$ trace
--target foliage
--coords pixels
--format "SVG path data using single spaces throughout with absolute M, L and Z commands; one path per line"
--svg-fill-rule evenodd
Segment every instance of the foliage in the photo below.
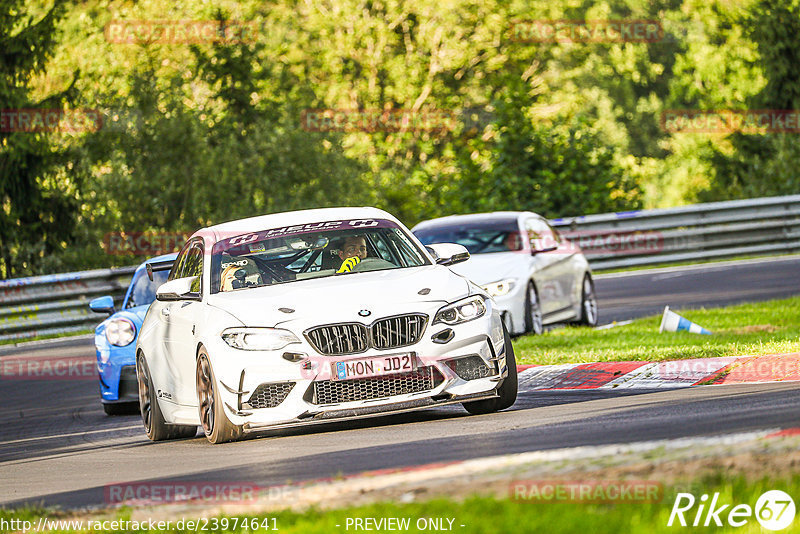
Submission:
M 6 61 L 0 96 L 6 107 L 70 104 L 104 111 L 102 129 L 71 135 L 4 134 L 0 242 L 5 276 L 134 263 L 136 258 L 108 255 L 101 245 L 106 232 L 191 232 L 199 226 L 268 212 L 333 205 L 371 204 L 392 211 L 410 226 L 425 218 L 478 210 L 534 210 L 549 216 L 564 216 L 798 191 L 793 169 L 798 149 L 792 135 L 697 134 L 665 131 L 659 118 L 666 109 L 798 108 L 799 0 L 566 0 L 550 4 L 492 0 L 365 0 L 184 2 L 92 0 L 53 8 L 26 0 L 0 0 L 10 15 L 0 25 Z M 120 43 L 109 41 L 103 30 L 111 21 L 153 21 L 236 20 L 254 24 L 255 38 L 246 42 Z M 521 20 L 657 20 L 664 34 L 645 42 L 533 42 L 516 39 L 513 25 Z M 445 127 L 381 131 L 310 131 L 301 118 L 307 109 L 407 112 L 413 116 L 436 113 L 456 119 Z M 38 28 L 21 34 L 23 4 Z
M 28 87 L 29 80 L 35 75 L 44 72 L 47 61 L 56 45 L 56 26 L 64 11 L 64 3 L 58 2 L 38 19 L 26 16 L 23 0 L 1 0 L 0 5 L 0 100 L 4 117 L 0 131 L 0 277 L 6 278 L 19 274 L 42 269 L 46 264 L 48 256 L 63 249 L 71 234 L 76 208 L 74 195 L 75 184 L 68 175 L 71 166 L 70 153 L 45 131 L 24 131 L 19 112 L 33 108 L 59 109 L 75 95 L 71 85 L 38 101 L 32 100 Z

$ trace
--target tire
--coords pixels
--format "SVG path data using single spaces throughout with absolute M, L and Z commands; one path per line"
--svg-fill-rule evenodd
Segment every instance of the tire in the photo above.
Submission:
M 201 347 L 197 361 L 196 374 L 196 380 L 198 400 L 198 406 L 201 424 L 206 437 L 210 443 L 217 444 L 232 441 L 240 438 L 243 433 L 241 427 L 232 424 L 225 414 L 224 407 L 219 395 L 215 377 L 206 350 Z
M 132 402 L 127 402 L 123 403 L 103 403 L 103 407 L 105 414 L 110 416 L 127 415 L 134 415 L 139 413 L 139 404 Z
M 598 322 L 598 309 L 593 280 L 588 273 L 583 277 L 582 288 L 581 308 L 579 324 L 592 327 L 596 326 Z
M 153 441 L 159 441 L 194 437 L 197 432 L 197 426 L 179 425 L 171 425 L 166 423 L 164 419 L 152 387 L 152 379 L 144 355 L 140 353 L 137 357 L 137 378 L 139 394 L 139 404 L 140 412 L 147 436 Z
M 518 390 L 518 378 L 514 351 L 510 336 L 505 326 L 503 328 L 504 332 L 506 360 L 506 364 L 508 371 L 508 375 L 497 390 L 498 397 L 484 400 L 462 403 L 463 407 L 471 414 L 476 415 L 491 413 L 511 407 L 516 401 Z
M 525 303 L 525 332 L 535 335 L 541 335 L 543 332 L 543 319 L 538 294 L 533 282 L 529 282 L 526 294 Z

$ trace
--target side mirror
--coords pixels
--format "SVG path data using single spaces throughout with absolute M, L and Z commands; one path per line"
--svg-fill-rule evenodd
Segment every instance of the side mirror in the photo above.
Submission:
M 111 314 L 115 313 L 115 310 L 113 298 L 110 296 L 102 296 L 94 299 L 89 302 L 89 307 L 93 312 L 100 313 L 106 313 Z
M 539 249 L 532 248 L 531 253 L 531 255 L 536 255 L 540 253 L 542 253 L 551 252 L 556 250 L 560 247 L 556 246 L 551 246 Z
M 469 259 L 470 255 L 467 249 L 463 245 L 448 243 L 439 243 L 426 246 L 426 248 L 431 254 L 437 264 L 441 265 L 448 266 L 463 262 Z
M 159 301 L 202 300 L 200 293 L 191 291 L 192 286 L 198 277 L 194 276 L 171 280 L 161 285 L 156 292 L 156 299 Z
M 154 280 L 153 273 L 159 271 L 167 271 L 171 269 L 175 261 L 174 259 L 170 259 L 172 260 L 152 261 L 146 263 L 146 271 L 149 279 L 152 281 Z

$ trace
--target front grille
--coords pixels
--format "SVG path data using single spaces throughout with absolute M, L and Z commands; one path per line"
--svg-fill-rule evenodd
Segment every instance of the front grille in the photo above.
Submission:
M 392 317 L 378 320 L 370 327 L 371 335 L 374 348 L 379 349 L 385 349 L 396 348 L 416 344 L 422 336 L 427 318 L 425 315 L 404 315 L 402 316 Z
M 307 332 L 307 338 L 317 351 L 325 355 L 339 355 L 363 352 L 368 348 L 368 339 L 367 328 L 363 325 L 356 323 L 344 323 L 340 324 L 324 326 L 313 329 Z
M 461 378 L 468 381 L 488 377 L 497 374 L 495 366 L 487 366 L 483 359 L 477 355 L 465 357 L 447 361 L 447 365 Z
M 336 381 L 332 380 L 313 382 L 313 395 L 310 401 L 313 404 L 331 404 L 376 399 L 431 390 L 440 385 L 444 378 L 442 374 L 433 366 L 424 366 L 415 371 L 370 378 Z
M 427 322 L 427 316 L 422 314 L 409 314 L 399 316 L 380 319 L 368 327 L 359 323 L 344 323 L 317 327 L 306 332 L 306 337 L 316 351 L 324 355 L 340 355 L 360 353 L 365 351 L 369 348 L 382 349 L 391 349 L 413 345 L 421 339 Z
M 266 383 L 259 385 L 253 393 L 248 401 L 241 406 L 244 409 L 274 408 L 283 402 L 294 387 L 295 382 L 284 382 L 282 383 Z

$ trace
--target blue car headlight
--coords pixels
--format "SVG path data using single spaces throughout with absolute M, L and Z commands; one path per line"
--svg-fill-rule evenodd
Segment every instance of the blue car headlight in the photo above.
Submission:
M 476 319 L 483 316 L 487 310 L 483 296 L 477 295 L 469 297 L 448 305 L 440 309 L 436 314 L 433 324 L 442 323 L 449 325 L 455 325 Z
M 130 320 L 123 318 L 117 318 L 110 321 L 105 328 L 105 334 L 109 343 L 115 346 L 127 346 L 136 338 L 136 327 Z

